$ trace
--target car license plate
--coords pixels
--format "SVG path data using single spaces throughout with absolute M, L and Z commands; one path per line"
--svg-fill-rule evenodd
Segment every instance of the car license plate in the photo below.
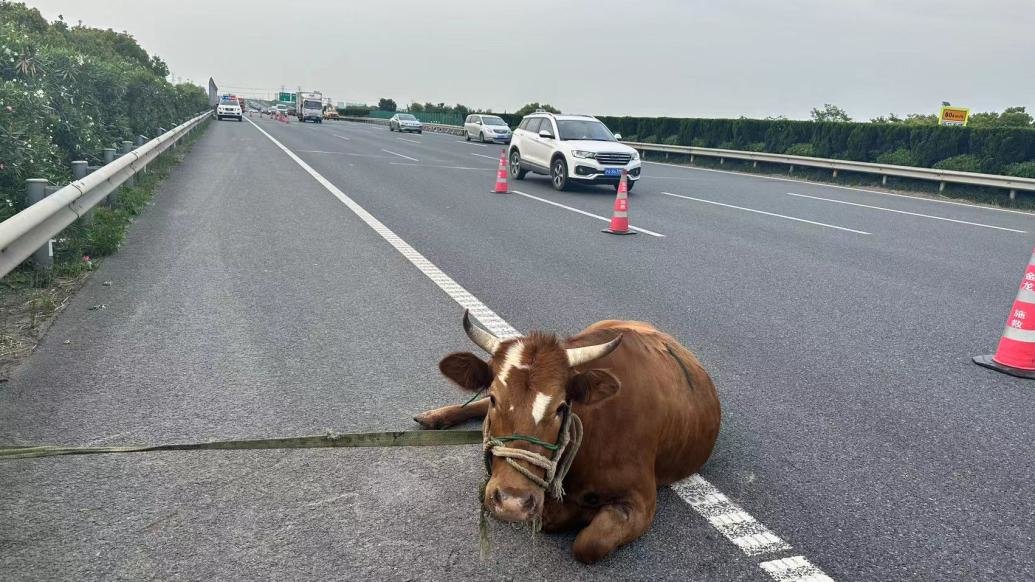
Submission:
M 607 176 L 620 176 L 621 174 L 621 169 L 619 168 L 606 168 L 604 171 L 604 175 Z

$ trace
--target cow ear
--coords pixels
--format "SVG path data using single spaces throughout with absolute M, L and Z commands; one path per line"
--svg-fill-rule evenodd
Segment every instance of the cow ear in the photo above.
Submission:
M 491 384 L 493 377 L 490 365 L 470 352 L 460 352 L 447 355 L 438 365 L 443 375 L 463 389 L 476 392 L 485 389 Z
M 588 405 L 596 404 L 615 395 L 620 390 L 620 381 L 608 371 L 600 369 L 592 369 L 575 375 L 569 382 L 567 389 L 567 399 L 572 402 Z

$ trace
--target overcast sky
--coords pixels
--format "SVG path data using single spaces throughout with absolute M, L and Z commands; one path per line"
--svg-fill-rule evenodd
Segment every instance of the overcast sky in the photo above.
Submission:
M 221 88 L 253 96 L 267 95 L 283 86 L 320 90 L 335 101 L 372 102 L 387 96 L 402 104 L 418 100 L 513 111 L 528 101 L 548 102 L 569 113 L 722 117 L 782 115 L 807 119 L 810 108 L 827 102 L 842 106 L 854 118 L 863 120 L 885 113 L 935 112 L 943 100 L 982 111 L 1016 105 L 1035 106 L 1035 9 L 1032 0 L 698 0 L 449 1 L 405 0 L 355 2 L 274 0 L 28 0 L 50 20 L 62 14 L 67 22 L 128 31 L 150 52 L 163 57 L 175 75 L 203 84 L 211 75 Z

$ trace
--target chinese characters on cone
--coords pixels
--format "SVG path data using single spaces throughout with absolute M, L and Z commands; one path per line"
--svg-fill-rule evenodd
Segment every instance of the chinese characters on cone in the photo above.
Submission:
M 982 366 L 1015 376 L 1035 379 L 1035 250 L 1028 264 L 997 349 L 994 355 L 978 356 L 973 358 L 974 362 Z

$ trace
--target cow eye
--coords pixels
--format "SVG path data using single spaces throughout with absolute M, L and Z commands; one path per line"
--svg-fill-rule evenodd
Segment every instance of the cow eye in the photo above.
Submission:
M 497 405 L 496 404 L 496 399 L 494 395 L 491 394 L 489 395 L 490 403 L 493 406 Z

